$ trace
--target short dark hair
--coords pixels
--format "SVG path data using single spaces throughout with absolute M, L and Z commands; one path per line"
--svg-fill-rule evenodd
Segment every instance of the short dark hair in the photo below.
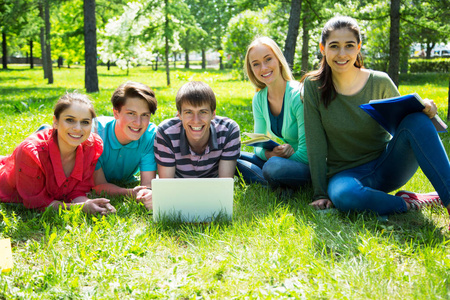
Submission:
M 93 119 L 94 118 L 96 117 L 95 109 L 91 101 L 87 95 L 82 94 L 75 92 L 71 92 L 73 93 L 67 93 L 60 97 L 60 98 L 57 102 L 54 107 L 54 115 L 58 121 L 60 116 L 60 115 L 63 111 L 67 109 L 75 102 L 81 103 L 87 105 Z
M 215 111 L 216 107 L 216 99 L 215 95 L 213 91 L 209 85 L 203 82 L 199 81 L 192 81 L 183 85 L 178 91 L 176 97 L 176 106 L 179 113 L 181 113 L 181 108 L 183 103 L 188 103 L 196 107 L 206 104 L 210 106 L 211 111 Z
M 123 84 L 118 87 L 114 92 L 111 99 L 111 102 L 114 108 L 119 112 L 125 104 L 127 98 L 138 98 L 146 101 L 151 114 L 155 114 L 157 107 L 157 102 L 154 91 L 146 85 L 138 82 L 131 82 L 131 81 Z

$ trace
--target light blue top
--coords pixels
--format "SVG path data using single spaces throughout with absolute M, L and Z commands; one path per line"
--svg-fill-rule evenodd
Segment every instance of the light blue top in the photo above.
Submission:
M 150 122 L 146 131 L 139 140 L 131 142 L 125 145 L 120 144 L 114 132 L 116 121 L 114 117 L 102 116 L 94 119 L 94 125 L 92 130 L 100 135 L 104 143 L 104 150 L 97 163 L 96 170 L 102 168 L 108 182 L 114 181 L 127 182 L 137 181 L 134 176 L 138 171 L 157 171 L 157 166 L 154 155 L 154 140 L 156 133 L 156 126 Z
M 286 143 L 292 146 L 295 152 L 289 159 L 308 164 L 308 160 L 305 137 L 304 120 L 303 103 L 300 99 L 300 92 L 301 86 L 299 82 L 295 81 L 287 81 L 284 99 L 284 110 L 282 130 L 282 136 L 275 135 L 271 129 L 268 103 L 267 98 L 267 87 L 256 93 L 253 99 L 254 132 L 257 133 L 267 134 L 270 136 L 276 136 Z M 264 149 L 260 147 L 255 147 L 255 153 L 260 159 L 267 160 Z

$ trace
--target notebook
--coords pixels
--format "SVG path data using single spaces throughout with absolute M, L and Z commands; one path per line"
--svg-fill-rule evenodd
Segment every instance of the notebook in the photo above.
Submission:
M 153 218 L 155 222 L 165 218 L 175 221 L 188 222 L 210 222 L 217 219 L 223 220 L 224 219 L 231 220 L 233 209 L 234 179 L 230 178 L 189 178 L 163 179 L 157 178 L 152 181 Z
M 359 106 L 392 135 L 396 132 L 395 131 L 402 120 L 408 114 L 416 112 L 421 112 L 425 107 L 424 102 L 420 96 L 416 93 L 413 94 L 377 100 L 372 100 L 367 103 Z M 437 114 L 431 119 L 438 132 L 446 132 L 447 125 L 441 120 Z

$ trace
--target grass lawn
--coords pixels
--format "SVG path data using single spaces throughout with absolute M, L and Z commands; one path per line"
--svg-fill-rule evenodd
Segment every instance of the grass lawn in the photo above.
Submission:
M 0 238 L 12 238 L 14 269 L 0 275 L 0 299 L 67 299 L 138 299 L 159 298 L 194 299 L 253 298 L 276 299 L 280 298 L 331 299 L 450 299 L 450 250 L 447 212 L 437 208 L 389 216 L 388 220 L 382 220 L 371 214 L 345 214 L 334 211 L 316 211 L 308 206 L 313 190 L 309 187 L 288 196 L 278 191 L 268 191 L 258 186 L 236 182 L 233 223 L 213 223 L 206 225 L 153 223 L 151 214 L 141 205 L 126 197 L 111 198 L 118 214 L 103 217 L 87 216 L 78 210 L 38 212 L 0 203 Z M 76 90 L 84 93 L 84 69 L 54 69 L 55 84 L 47 85 L 41 69 L 12 68 L 0 71 L 0 155 L 7 155 L 42 123 L 51 123 L 53 105 L 63 92 Z M 232 73 L 212 70 L 174 70 L 171 74 L 172 86 L 166 87 L 164 71 L 155 72 L 148 68 L 132 69 L 129 76 L 114 67 L 111 71 L 99 67 L 100 92 L 92 95 L 98 115 L 112 115 L 110 96 L 118 85 L 128 80 L 144 82 L 155 90 L 159 107 L 152 121 L 157 123 L 176 114 L 175 95 L 180 86 L 190 80 L 201 80 L 210 84 L 217 96 L 218 103 L 217 114 L 229 116 L 238 122 L 242 131 L 252 131 L 251 101 L 254 91 L 250 83 L 233 78 Z M 401 75 L 401 94 L 417 92 L 424 98 L 434 99 L 438 106 L 440 115 L 444 120 L 447 112 L 448 74 Z M 433 188 L 420 170 L 404 188 L 420 192 L 432 192 Z M 450 145 L 448 134 L 440 134 L 448 153 Z

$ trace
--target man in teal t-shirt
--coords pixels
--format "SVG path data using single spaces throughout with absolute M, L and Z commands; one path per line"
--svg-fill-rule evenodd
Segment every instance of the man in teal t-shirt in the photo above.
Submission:
M 150 116 L 156 112 L 157 104 L 154 92 L 147 86 L 141 83 L 133 82 L 128 82 L 118 87 L 111 98 L 113 109 L 114 117 L 97 117 L 94 122 L 93 131 L 99 134 L 104 143 L 104 150 L 98 161 L 94 175 L 94 191 L 99 192 L 104 191 L 111 195 L 131 195 L 144 204 L 148 209 L 152 209 L 151 196 L 151 180 L 156 177 L 157 166 L 155 161 L 153 144 L 157 126 L 150 122 Z M 131 188 L 124 188 L 117 185 L 136 182 L 135 173 L 140 172 L 141 185 Z

